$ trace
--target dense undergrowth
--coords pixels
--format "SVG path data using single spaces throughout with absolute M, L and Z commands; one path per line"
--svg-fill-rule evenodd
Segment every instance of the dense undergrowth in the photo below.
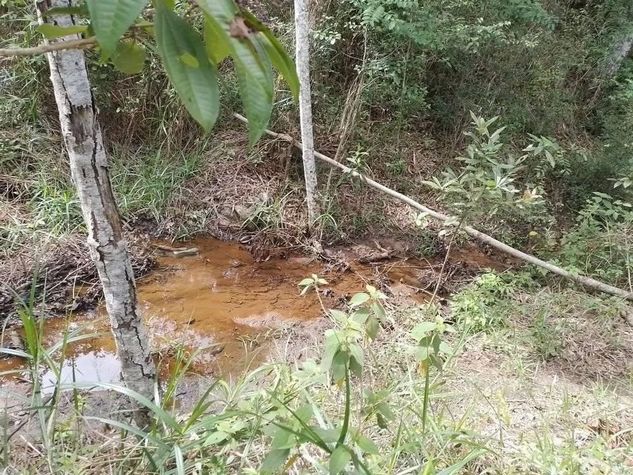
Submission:
M 49 400 L 36 389 L 42 367 L 59 368 L 59 347 L 43 349 L 33 308 L 23 310 L 32 392 L 25 402 L 31 444 L 5 423 L 1 461 L 10 472 L 127 473 L 132 471 L 190 473 L 261 473 L 264 468 L 304 474 L 353 470 L 357 473 L 628 473 L 633 465 L 631 398 L 631 311 L 622 301 L 584 294 L 572 286 L 529 269 L 513 273 L 485 272 L 441 304 L 383 310 L 380 294 L 358 294 L 342 312 L 332 312 L 331 333 L 307 346 L 322 349 L 299 362 L 287 355 L 233 381 L 200 382 L 204 396 L 190 407 L 179 407 L 176 396 L 190 357 L 183 352 L 158 404 L 140 401 L 151 409 L 154 424 L 144 431 L 129 425 L 115 412 L 90 411 L 91 393 L 57 391 Z M 320 3 L 314 9 L 313 85 L 317 149 L 402 192 L 444 209 L 458 218 L 443 228 L 392 204 L 357 181 L 320 169 L 323 241 L 328 244 L 384 235 L 406 236 L 418 254 L 431 255 L 464 241 L 459 228 L 468 223 L 541 257 L 630 290 L 633 237 L 632 181 L 633 63 L 629 56 L 614 64 L 614 52 L 631 31 L 633 9 L 629 1 L 428 1 L 349 0 Z M 250 150 L 229 113 L 241 108 L 234 77 L 223 75 L 224 111 L 217 130 L 205 137 L 187 115 L 150 52 L 143 74 L 123 76 L 90 53 L 90 74 L 112 162 L 113 184 L 128 230 L 182 240 L 201 233 L 261 240 L 267 247 L 303 245 L 305 224 L 299 156 L 287 146 L 265 141 Z M 0 63 L 0 248 L 4 260 L 23 259 L 42 243 L 82 232 L 82 219 L 62 149 L 43 56 Z M 0 44 L 34 45 L 39 41 L 30 2 L 0 2 Z M 291 42 L 292 26 L 287 7 L 267 3 L 257 7 L 286 44 Z M 286 91 L 279 91 L 272 128 L 297 135 L 296 112 Z

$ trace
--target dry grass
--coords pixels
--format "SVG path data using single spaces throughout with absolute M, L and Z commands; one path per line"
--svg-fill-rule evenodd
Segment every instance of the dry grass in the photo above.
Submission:
M 85 309 L 95 305 L 102 295 L 98 282 L 98 277 L 93 263 L 90 258 L 84 235 L 71 234 L 61 237 L 46 235 L 35 236 L 31 235 L 28 241 L 24 242 L 22 247 L 0 261 L 0 275 L 2 279 L 0 290 L 0 314 L 11 315 L 17 302 L 28 301 L 32 285 L 36 286 L 36 302 L 43 302 L 45 295 L 45 310 L 54 313 L 63 313 Z M 133 267 L 137 277 L 144 275 L 153 267 L 153 260 L 146 240 L 129 233 L 127 238 Z

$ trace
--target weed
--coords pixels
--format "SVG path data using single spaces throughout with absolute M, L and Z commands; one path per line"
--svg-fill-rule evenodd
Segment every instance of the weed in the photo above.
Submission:
M 274 233 L 282 229 L 284 225 L 283 210 L 290 195 L 290 193 L 283 196 L 275 198 L 270 198 L 266 196 L 260 202 L 256 204 L 250 209 L 242 225 L 247 230 L 263 232 L 262 231 Z
M 564 346 L 564 333 L 560 324 L 556 324 L 551 321 L 552 317 L 546 309 L 541 309 L 536 316 L 531 325 L 531 329 L 534 349 L 539 354 L 542 359 L 547 360 L 554 358 L 560 355 Z
M 564 237 L 562 257 L 567 265 L 583 273 L 591 274 L 616 284 L 631 285 L 631 276 L 633 248 L 633 242 L 630 237 L 633 230 L 633 212 L 631 204 L 602 193 L 595 193 L 578 215 L 576 226 Z
M 112 178 L 114 188 L 119 198 L 118 203 L 125 217 L 148 217 L 159 223 L 171 199 L 180 192 L 185 181 L 195 175 L 200 165 L 200 156 L 197 154 L 169 156 L 159 150 L 153 151 L 140 150 L 135 153 L 129 154 L 120 152 L 114 156 Z
M 26 359 L 28 366 L 26 377 L 30 385 L 30 413 L 26 421 L 5 436 L 7 441 L 2 447 L 5 459 L 9 456 L 10 447 L 8 440 L 15 436 L 32 416 L 36 421 L 45 451 L 46 462 L 50 471 L 54 472 L 54 458 L 56 445 L 63 436 L 63 432 L 58 432 L 57 427 L 58 406 L 60 402 L 61 371 L 64 365 L 65 352 L 69 344 L 92 338 L 96 335 L 81 334 L 81 328 L 71 332 L 65 332 L 61 340 L 47 346 L 44 341 L 44 319 L 35 314 L 37 277 L 35 274 L 30 292 L 26 300 L 21 300 L 21 306 L 17 312 L 22 326 L 24 338 L 24 349 L 18 349 L 0 348 L 0 354 L 15 356 Z M 48 396 L 44 395 L 42 385 L 42 374 L 45 369 L 53 374 L 56 381 L 53 388 L 47 388 Z M 17 371 L 8 371 L 0 376 L 9 375 Z
M 386 164 L 387 169 L 392 176 L 397 177 L 405 174 L 407 170 L 406 169 L 406 162 L 401 156 L 391 161 Z
M 476 278 L 474 282 L 453 296 L 450 305 L 453 317 L 459 326 L 465 330 L 474 332 L 490 330 L 505 325 L 506 318 L 509 306 L 509 298 L 512 293 L 512 286 L 504 281 L 498 274 L 488 272 Z
M 55 235 L 68 234 L 82 227 L 83 221 L 78 199 L 75 191 L 68 182 L 54 179 L 40 175 L 31 202 L 31 207 L 33 211 L 35 223 L 49 230 Z

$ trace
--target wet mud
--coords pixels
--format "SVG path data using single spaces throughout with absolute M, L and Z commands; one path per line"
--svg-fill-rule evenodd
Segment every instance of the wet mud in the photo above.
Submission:
M 309 322 L 323 315 L 324 308 L 341 308 L 353 293 L 363 290 L 367 283 L 383 288 L 394 299 L 404 299 L 420 302 L 428 297 L 442 262 L 392 257 L 371 263 L 370 249 L 361 247 L 332 251 L 330 263 L 302 256 L 269 259 L 263 262 L 256 261 L 246 248 L 234 243 L 205 238 L 186 243 L 187 248 L 197 247 L 198 254 L 179 257 L 168 251 L 159 251 L 157 269 L 138 282 L 139 306 L 150 332 L 151 346 L 163 373 L 167 373 L 180 349 L 193 357 L 192 370 L 200 373 L 227 376 L 265 358 L 267 340 L 284 327 Z M 51 345 L 60 340 L 66 330 L 96 336 L 68 345 L 61 373 L 61 381 L 112 382 L 119 379 L 119 367 L 104 305 L 93 311 L 45 321 L 45 343 Z M 16 357 L 0 359 L 0 373 L 11 372 L 0 378 L 0 382 L 19 382 L 26 368 L 25 361 Z M 496 262 L 482 254 L 462 252 L 454 254 L 460 264 L 476 268 L 495 267 Z M 301 297 L 298 282 L 314 273 L 327 280 L 320 293 L 321 301 L 313 291 Z M 51 371 L 42 375 L 43 390 L 53 387 L 57 378 Z

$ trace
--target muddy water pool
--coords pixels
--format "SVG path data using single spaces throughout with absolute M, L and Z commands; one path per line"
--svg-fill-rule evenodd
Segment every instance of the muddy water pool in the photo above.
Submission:
M 329 281 L 321 293 L 325 307 L 339 307 L 354 293 L 362 290 L 367 283 L 378 283 L 389 288 L 395 296 L 419 301 L 425 299 L 423 276 L 437 268 L 439 264 L 413 259 L 393 259 L 373 264 L 360 264 L 353 252 L 346 251 L 339 254 L 347 269 L 306 257 L 273 258 L 263 262 L 256 262 L 248 251 L 238 244 L 205 238 L 188 242 L 186 247 L 196 247 L 199 251 L 197 255 L 181 257 L 168 253 L 158 258 L 158 268 L 152 273 L 138 282 L 139 307 L 149 329 L 153 350 L 166 373 L 177 348 L 182 347 L 190 353 L 195 352 L 193 370 L 201 373 L 227 375 L 244 368 L 246 361 L 265 359 L 267 335 L 281 326 L 307 322 L 324 314 L 315 293 L 299 296 L 298 282 L 312 274 L 317 274 Z M 69 345 L 61 373 L 62 381 L 111 382 L 119 379 L 119 366 L 104 306 L 91 312 L 49 319 L 45 323 L 45 341 L 49 344 L 59 341 L 66 329 L 98 336 Z M 26 363 L 19 358 L 2 358 L 0 362 L 0 372 L 14 371 L 11 376 L 4 376 L 4 381 L 19 381 Z M 57 377 L 48 371 L 42 377 L 44 389 L 53 387 Z M 473 265 L 482 266 L 487 263 L 479 255 Z

